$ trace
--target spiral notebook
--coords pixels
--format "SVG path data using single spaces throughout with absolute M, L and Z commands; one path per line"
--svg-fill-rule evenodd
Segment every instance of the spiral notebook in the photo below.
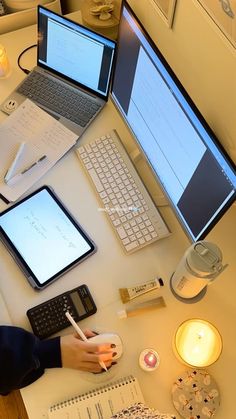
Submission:
M 120 410 L 128 407 L 138 402 L 145 402 L 137 379 L 131 375 L 100 387 L 88 392 L 84 393 L 55 405 L 51 406 L 48 412 L 48 419 L 109 419 L 114 414 Z

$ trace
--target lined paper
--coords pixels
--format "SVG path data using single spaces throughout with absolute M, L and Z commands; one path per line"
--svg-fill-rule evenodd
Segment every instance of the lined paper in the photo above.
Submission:
M 109 419 L 112 415 L 118 411 L 126 408 L 138 402 L 144 402 L 144 400 L 137 378 L 132 376 L 128 376 L 123 378 L 119 379 L 114 382 L 82 394 L 76 396 L 70 399 L 54 405 L 48 410 L 48 419 Z
M 0 193 L 9 201 L 15 201 L 40 178 L 71 148 L 76 144 L 78 136 L 67 128 L 63 126 L 60 122 L 51 116 L 27 98 L 0 126 Z M 41 164 L 24 174 L 18 182 L 13 185 L 7 185 L 4 181 L 4 176 L 12 162 L 17 151 L 20 142 L 26 142 L 24 151 L 17 164 L 14 174 L 22 170 L 44 155 L 48 156 Z

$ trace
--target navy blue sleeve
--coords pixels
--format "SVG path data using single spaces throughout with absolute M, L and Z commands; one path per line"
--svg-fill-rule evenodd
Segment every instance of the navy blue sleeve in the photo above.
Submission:
M 43 374 L 45 369 L 50 368 L 61 367 L 60 337 L 57 337 L 43 341 L 39 340 L 35 335 L 21 328 L 10 326 L 0 326 L 0 394 L 4 395 L 8 393 L 12 390 L 24 387 L 36 380 Z

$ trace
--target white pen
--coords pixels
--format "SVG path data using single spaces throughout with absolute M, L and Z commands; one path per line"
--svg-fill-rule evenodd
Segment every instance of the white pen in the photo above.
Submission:
M 19 159 L 23 151 L 25 144 L 25 142 L 21 142 L 19 146 L 13 161 L 12 162 L 6 173 L 4 177 L 5 182 L 7 182 L 10 178 L 12 174 L 13 173 Z
M 68 311 L 65 314 L 67 318 L 70 322 L 71 324 L 74 328 L 83 341 L 88 341 L 87 337 L 85 336 L 83 332 L 78 325 L 74 320 Z M 107 371 L 107 368 L 104 362 L 103 361 L 99 361 L 100 366 Z
M 22 178 L 22 176 L 33 168 L 37 166 L 48 157 L 45 155 L 44 155 L 41 157 L 36 161 L 32 163 L 32 164 L 25 168 L 19 173 L 12 177 L 8 179 L 5 178 L 5 181 L 9 186 L 13 185 Z
M 32 164 L 21 171 L 21 174 L 23 174 L 27 172 L 37 165 L 41 163 L 41 162 L 48 156 L 44 155 L 42 156 L 34 162 Z

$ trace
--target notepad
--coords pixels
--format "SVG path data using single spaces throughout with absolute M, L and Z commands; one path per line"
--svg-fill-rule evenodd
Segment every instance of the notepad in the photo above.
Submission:
M 64 126 L 57 120 L 36 105 L 27 98 L 0 126 L 0 195 L 6 200 L 11 202 L 16 200 L 24 193 L 50 169 L 51 169 L 60 158 L 75 145 L 78 139 L 77 135 Z M 7 185 L 4 181 L 4 176 L 11 164 L 13 160 L 20 143 L 25 142 L 24 150 L 18 162 L 15 171 L 20 171 L 31 164 L 44 155 L 47 157 L 41 164 L 24 174 L 17 182 L 12 185 Z
M 48 419 L 109 419 L 114 414 L 120 410 L 139 402 L 144 402 L 143 396 L 137 379 L 131 375 L 130 375 L 114 382 L 100 387 L 88 392 L 76 396 L 70 399 L 54 405 L 49 408 L 48 415 Z

